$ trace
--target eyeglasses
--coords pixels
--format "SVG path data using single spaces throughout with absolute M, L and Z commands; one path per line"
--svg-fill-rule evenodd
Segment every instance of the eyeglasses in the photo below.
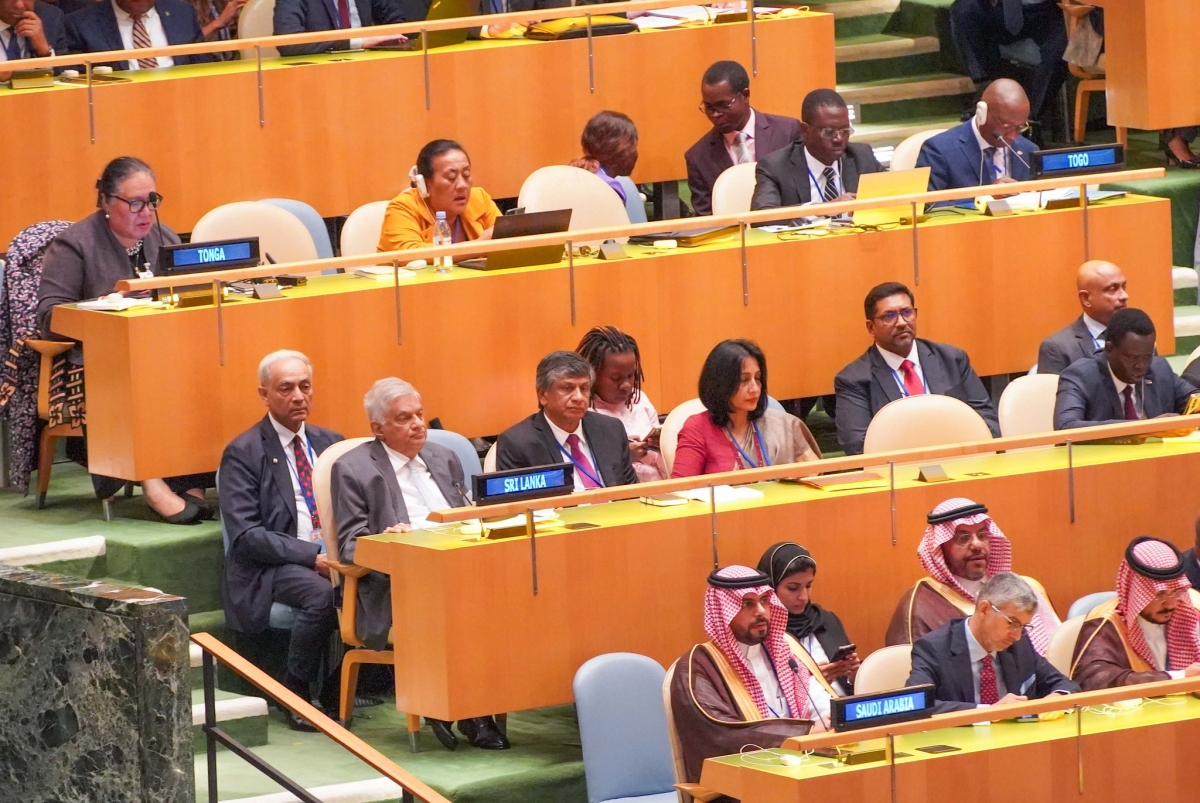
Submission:
M 1187 588 L 1180 588 L 1178 589 L 1163 590 L 1156 593 L 1154 599 L 1157 602 L 1164 602 L 1170 600 L 1178 599 L 1185 595 L 1191 589 Z
M 721 113 L 729 110 L 743 96 L 739 93 L 728 101 L 712 104 L 703 101 L 697 109 L 706 116 Z
M 823 128 L 818 131 L 821 137 L 827 140 L 831 140 L 838 138 L 849 139 L 853 134 L 855 130 L 852 126 L 843 128 Z
M 1028 624 L 1023 624 L 1018 620 L 1005 614 L 997 608 L 992 607 L 989 609 L 994 611 L 1005 619 L 1010 630 L 1015 632 L 1023 630 L 1027 632 L 1031 630 L 1032 626 L 1032 621 Z
M 107 195 L 108 198 L 118 200 L 128 205 L 130 212 L 134 214 L 140 213 L 145 208 L 157 209 L 163 200 L 163 197 L 157 193 L 151 193 L 147 199 L 128 199 L 115 195 Z
M 911 322 L 915 317 L 917 312 L 916 308 L 909 307 L 898 310 L 891 310 L 879 316 L 875 316 L 874 320 L 878 320 L 890 325 L 895 324 L 898 318 L 902 318 L 906 322 Z
M 993 120 L 996 127 L 1003 133 L 1014 131 L 1022 135 L 1029 133 L 1033 127 L 1027 122 L 1020 124 L 1012 124 L 997 120 Z

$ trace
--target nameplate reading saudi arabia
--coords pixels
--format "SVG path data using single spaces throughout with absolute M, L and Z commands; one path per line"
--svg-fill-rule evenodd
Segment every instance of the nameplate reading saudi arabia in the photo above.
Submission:
M 511 470 L 479 475 L 473 478 L 476 504 L 493 504 L 567 494 L 571 493 L 574 487 L 573 465 L 567 463 L 525 469 Z
M 933 685 L 927 684 L 887 692 L 833 699 L 831 707 L 831 715 L 835 731 L 848 730 L 889 724 L 930 717 L 934 711 Z

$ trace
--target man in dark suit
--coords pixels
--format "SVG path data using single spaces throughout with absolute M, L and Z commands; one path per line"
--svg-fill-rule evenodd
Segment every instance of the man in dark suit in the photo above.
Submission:
M 182 0 L 112 0 L 112 2 L 96 2 L 66 17 L 66 29 L 70 52 L 85 53 L 134 49 L 144 33 L 147 48 L 203 42 L 204 37 L 196 12 L 191 4 Z M 210 62 L 216 59 L 211 53 L 170 57 L 160 56 L 109 65 L 118 70 L 133 70 Z
M 984 91 L 981 106 L 986 105 L 985 116 L 981 123 L 978 115 L 956 127 L 932 137 L 923 144 L 916 163 L 917 167 L 930 166 L 929 191 L 1023 181 L 1031 179 L 1030 154 L 1038 149 L 1037 145 L 1022 135 L 1028 124 L 1029 102 L 1019 84 L 1006 78 L 994 82 Z
M 539 362 L 535 379 L 540 411 L 511 427 L 499 436 L 496 454 L 496 469 L 503 470 L 570 462 L 574 465 L 575 491 L 637 483 L 637 478 L 632 463 L 624 426 L 618 419 L 589 410 L 594 375 L 591 365 L 574 352 L 558 351 L 548 355 Z
M 230 442 L 222 455 L 218 482 L 222 520 L 227 539 L 225 566 L 224 605 L 226 624 L 238 635 L 253 641 L 268 628 L 271 604 L 278 601 L 298 610 L 290 638 L 283 684 L 306 701 L 326 643 L 336 626 L 333 596 L 312 483 L 312 469 L 318 456 L 328 447 L 344 438 L 339 434 L 307 423 L 312 397 L 312 365 L 305 355 L 292 351 L 277 351 L 264 357 L 259 369 L 259 395 L 269 412 L 266 417 Z M 338 685 L 336 672 L 325 683 L 321 698 L 327 709 L 336 703 Z M 293 729 L 314 731 L 311 725 L 293 713 L 288 720 Z
M 1068 67 L 1063 57 L 1068 41 L 1063 13 L 1054 0 L 956 0 L 950 9 L 951 31 L 956 46 L 969 74 L 978 87 L 1005 74 L 1005 64 L 999 49 L 1001 45 L 1009 45 L 1030 38 L 1038 46 L 1040 61 L 1033 67 L 1028 86 L 1034 119 L 1045 125 L 1052 102 L 1068 73 Z
M 1064 676 L 1035 650 L 1026 631 L 1038 606 L 1038 599 L 1032 588 L 1016 574 L 1006 572 L 995 575 L 984 584 L 977 599 L 974 612 L 970 617 L 956 619 L 918 639 L 912 648 L 912 669 L 906 685 L 934 684 L 935 714 L 1042 698 L 1054 694 L 1079 693 L 1080 686 Z
M 363 401 L 375 439 L 346 452 L 332 467 L 330 487 L 337 530 L 337 554 L 340 561 L 354 562 L 358 537 L 372 534 L 406 532 L 425 526 L 430 511 L 467 506 L 463 467 L 451 449 L 428 442 L 421 397 L 412 385 L 392 376 L 375 382 Z M 358 580 L 357 595 L 356 633 L 368 648 L 379 650 L 387 649 L 392 612 L 389 577 L 373 571 Z M 474 746 L 486 749 L 507 749 L 509 744 L 490 716 L 461 721 L 458 726 Z M 440 742 L 450 750 L 458 745 L 449 722 L 426 718 Z
M 1143 310 L 1128 308 L 1115 312 L 1110 319 L 1103 351 L 1091 358 L 1075 361 L 1060 374 L 1053 422 L 1056 430 L 1100 425 L 1178 415 L 1185 409 L 1188 398 L 1197 389 L 1174 373 L 1166 360 L 1154 354 L 1156 332 L 1152 321 Z
M 1045 339 L 1039 347 L 1037 371 L 1041 374 L 1061 374 L 1073 361 L 1094 356 L 1104 345 L 1107 326 L 1114 312 L 1127 306 L 1126 280 L 1121 269 L 1112 263 L 1100 260 L 1090 260 L 1081 266 L 1077 275 L 1077 292 L 1082 314 L 1073 323 Z
M 354 29 L 404 22 L 405 18 L 396 0 L 277 0 L 273 16 L 273 34 L 280 35 L 307 32 Z M 358 49 L 401 37 L 360 36 L 351 39 L 296 45 L 282 45 L 278 49 L 282 56 L 310 55 L 337 50 Z
M 68 48 L 65 31 L 64 16 L 61 10 L 41 0 L 0 0 L 0 62 L 67 54 Z M 10 73 L 3 71 L 0 75 L 0 80 L 6 80 Z
M 817 89 L 809 93 L 803 101 L 801 115 L 801 138 L 785 148 L 758 160 L 756 172 L 756 184 L 751 205 L 753 210 L 853 199 L 857 191 L 859 176 L 866 173 L 884 172 L 869 145 L 848 142 L 854 130 L 850 125 L 846 103 L 838 93 L 829 89 Z
M 742 65 L 734 61 L 718 61 L 710 66 L 702 77 L 701 93 L 702 97 L 701 109 L 712 124 L 712 129 L 685 153 L 685 157 L 692 207 L 698 216 L 712 214 L 711 192 L 718 176 L 735 164 L 754 162 L 788 146 L 800 137 L 800 122 L 793 118 L 768 114 L 754 109 L 750 104 L 749 76 Z
M 924 393 L 951 396 L 968 404 L 983 418 L 994 436 L 1000 435 L 996 411 L 966 352 L 956 347 L 916 338 L 916 312 L 914 296 L 904 284 L 889 282 L 871 288 L 865 300 L 866 327 L 875 342 L 863 355 L 847 366 L 835 377 L 836 421 L 839 443 L 847 454 L 862 454 L 865 433 L 875 413 L 889 402 L 906 396 Z
M 1183 553 L 1183 560 L 1185 573 L 1189 581 L 1194 589 L 1200 589 L 1200 561 L 1197 557 L 1200 552 L 1200 517 L 1197 517 L 1194 528 L 1195 536 L 1194 545 Z

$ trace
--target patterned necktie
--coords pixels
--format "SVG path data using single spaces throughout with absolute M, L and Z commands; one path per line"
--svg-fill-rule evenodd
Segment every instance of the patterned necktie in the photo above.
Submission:
M 310 512 L 313 530 L 320 530 L 321 526 L 313 489 L 312 468 L 299 435 L 292 440 L 292 447 L 296 465 L 296 470 L 302 495 Z
M 925 391 L 922 381 L 915 371 L 915 364 L 911 361 L 906 359 L 901 364 L 900 371 L 907 396 L 919 395 L 923 395 Z
M 351 27 L 351 23 L 348 0 L 338 0 L 337 4 L 339 19 L 339 28 L 343 29 L 347 29 Z
M 1124 414 L 1125 420 L 1139 420 L 1133 397 L 1133 386 L 1126 386 L 1123 392 L 1124 398 Z
M 983 184 L 993 184 L 998 176 L 998 173 L 995 162 L 996 147 L 988 147 L 983 149 L 983 155 L 985 164 Z
M 739 131 L 735 137 L 735 146 L 736 164 L 744 164 L 752 161 L 749 150 L 748 142 L 749 138 L 745 131 Z
M 823 193 L 823 198 L 825 202 L 832 202 L 839 196 L 836 179 L 836 175 L 832 166 L 829 166 L 824 169 L 822 176 L 825 183 Z
M 142 49 L 151 48 L 152 44 L 148 33 L 144 23 L 144 15 L 137 15 L 132 17 L 133 21 L 133 31 L 132 36 L 133 44 L 135 49 Z M 158 67 L 158 63 L 157 58 L 151 57 L 138 59 L 137 64 L 140 69 L 152 69 Z
M 998 703 L 998 685 L 992 656 L 989 652 L 981 661 L 980 682 L 980 703 L 986 705 Z
M 577 435 L 572 432 L 566 439 L 570 454 L 579 471 L 581 482 L 585 489 L 592 489 L 602 487 L 596 480 L 599 476 L 594 466 L 582 450 L 580 441 Z
M 16 34 L 14 30 L 10 27 L 8 30 L 8 42 L 5 48 L 7 60 L 14 61 L 21 58 L 21 37 Z

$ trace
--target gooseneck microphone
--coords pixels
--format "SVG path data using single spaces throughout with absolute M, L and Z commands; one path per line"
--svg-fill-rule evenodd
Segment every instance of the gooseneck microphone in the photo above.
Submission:
M 1020 152 L 1016 151 L 1007 140 L 1003 137 L 999 131 L 993 131 L 992 134 L 995 138 L 1002 142 L 1003 146 L 1019 160 L 1027 169 L 1031 169 L 1029 163 L 1021 157 Z

